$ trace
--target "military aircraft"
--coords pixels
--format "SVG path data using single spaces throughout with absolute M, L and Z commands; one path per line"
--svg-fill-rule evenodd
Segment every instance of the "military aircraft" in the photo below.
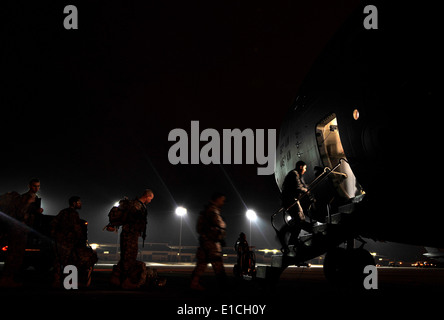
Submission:
M 443 175 L 439 164 L 442 160 L 440 150 L 442 133 L 440 111 L 436 102 L 437 92 L 435 88 L 442 51 L 438 46 L 440 33 L 432 16 L 433 8 L 402 6 L 372 1 L 378 10 L 378 28 L 367 30 L 363 24 L 365 3 L 360 4 L 327 46 L 315 63 L 303 83 L 281 127 L 277 148 L 275 176 L 280 189 L 286 175 L 294 169 L 297 161 L 302 160 L 308 165 L 304 178 L 309 185 L 309 192 L 316 200 L 316 210 L 311 213 L 311 225 L 304 235 L 300 235 L 298 245 L 291 246 L 281 255 L 274 257 L 272 266 L 284 270 L 288 265 L 297 264 L 326 253 L 324 268 L 327 279 L 342 281 L 351 275 L 361 274 L 365 265 L 374 264 L 373 258 L 364 248 L 362 237 L 378 240 L 437 247 L 443 247 L 444 241 L 442 234 L 444 215 L 440 205 L 441 199 L 440 191 Z M 272 224 L 277 232 L 281 225 L 291 223 L 284 207 L 272 215 Z M 344 242 L 347 248 L 338 248 Z

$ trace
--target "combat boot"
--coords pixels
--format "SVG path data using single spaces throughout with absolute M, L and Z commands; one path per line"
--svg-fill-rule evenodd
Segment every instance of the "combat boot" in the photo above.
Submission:
M 200 291 L 205 291 L 205 289 L 199 282 L 199 277 L 194 276 L 192 279 L 190 287 L 191 290 Z

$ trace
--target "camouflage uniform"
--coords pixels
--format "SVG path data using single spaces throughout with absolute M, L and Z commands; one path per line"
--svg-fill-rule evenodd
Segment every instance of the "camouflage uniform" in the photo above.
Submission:
M 295 203 L 295 199 L 297 199 L 308 190 L 308 186 L 306 184 L 303 176 L 296 170 L 291 170 L 287 175 L 284 180 L 282 188 L 282 205 L 285 209 L 289 207 Z M 292 218 L 298 218 L 304 221 L 305 217 L 300 201 L 290 209 L 290 213 Z
M 38 198 L 35 193 L 28 192 L 20 195 L 16 192 L 10 192 L 3 196 L 1 208 L 2 211 L 8 214 L 8 217 L 6 217 L 5 232 L 8 236 L 8 250 L 2 275 L 1 286 L 14 286 L 19 285 L 14 282 L 14 277 L 20 269 L 22 265 L 28 237 L 29 226 L 32 226 L 36 216 L 41 214 L 37 211 L 40 206 L 35 204 L 41 202 L 36 200 L 41 198 Z
M 290 237 L 288 241 L 288 245 L 293 245 L 297 243 L 299 234 L 303 226 L 305 219 L 304 211 L 301 205 L 300 201 L 296 201 L 301 195 L 307 192 L 308 188 L 302 175 L 296 170 L 292 170 L 285 177 L 282 188 L 282 206 L 286 209 L 292 206 L 288 211 L 288 212 L 292 219 L 291 219 L 290 223 L 286 223 L 277 234 L 283 249 L 287 249 L 287 234 L 290 233 Z
M 147 220 L 147 206 L 137 199 L 130 202 L 126 215 L 126 220 L 122 227 L 122 231 L 120 235 L 120 244 L 121 256 L 117 266 L 114 266 L 111 281 L 112 284 L 121 286 L 125 289 L 134 289 L 140 287 L 145 281 L 147 272 L 145 262 L 137 261 L 138 249 L 138 240 L 141 235 L 144 236 Z
M 208 263 L 211 263 L 214 271 L 219 281 L 223 281 L 225 279 L 226 275 L 222 257 L 222 247 L 221 242 L 223 242 L 225 237 L 225 231 L 226 225 L 220 214 L 220 208 L 211 203 L 200 214 L 197 226 L 197 230 L 200 236 L 199 241 L 200 245 L 196 254 L 196 266 L 193 272 L 193 281 L 195 285 L 199 278 L 204 272 Z
M 54 264 L 54 287 L 60 287 L 63 268 L 68 265 L 75 265 L 78 269 L 80 276 L 89 271 L 97 260 L 97 256 L 93 250 L 87 246 L 87 236 L 82 227 L 82 222 L 77 211 L 73 208 L 66 208 L 59 212 L 59 213 L 54 219 L 51 224 L 51 234 L 55 242 L 54 248 L 56 257 Z
M 249 272 L 248 271 L 249 266 L 248 262 L 248 258 L 247 254 L 249 253 L 249 245 L 246 239 L 245 233 L 241 233 L 239 237 L 236 242 L 234 247 L 237 253 L 237 267 L 239 271 L 240 274 Z

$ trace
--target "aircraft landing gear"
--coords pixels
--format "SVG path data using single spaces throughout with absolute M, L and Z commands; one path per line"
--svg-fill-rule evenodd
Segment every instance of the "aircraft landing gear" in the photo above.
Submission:
M 363 271 L 366 265 L 375 265 L 373 256 L 361 246 L 358 248 L 347 248 L 347 249 L 338 247 L 331 249 L 327 252 L 324 262 L 324 273 L 327 280 L 338 286 L 342 286 L 358 288 L 363 288 L 363 281 L 366 275 Z

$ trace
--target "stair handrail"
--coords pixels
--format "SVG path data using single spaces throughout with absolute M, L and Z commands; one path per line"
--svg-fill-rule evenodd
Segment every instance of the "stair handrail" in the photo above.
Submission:
M 335 170 L 342 164 L 342 160 L 348 163 L 347 159 L 343 158 L 340 158 L 338 164 L 336 165 L 331 169 L 328 166 L 324 167 L 323 173 L 322 173 L 312 181 L 308 187 L 306 192 L 302 193 L 297 199 L 295 197 L 295 201 L 293 204 L 286 208 L 282 207 L 271 216 L 271 223 L 276 232 L 278 232 L 278 230 L 274 225 L 274 219 L 276 215 L 283 211 L 287 211 L 297 204 L 304 197 L 312 190 L 321 182 L 325 180 L 330 174 L 335 173 Z M 287 222 L 284 217 L 284 221 L 288 226 L 288 222 Z

